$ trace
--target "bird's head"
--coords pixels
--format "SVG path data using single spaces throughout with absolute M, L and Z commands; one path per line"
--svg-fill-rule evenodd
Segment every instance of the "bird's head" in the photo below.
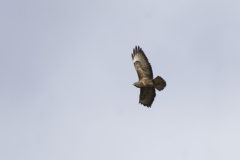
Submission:
M 135 82 L 133 85 L 138 88 L 139 88 L 138 82 Z

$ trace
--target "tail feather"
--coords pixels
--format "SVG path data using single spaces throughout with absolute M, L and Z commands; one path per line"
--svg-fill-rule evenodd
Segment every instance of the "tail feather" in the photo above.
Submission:
M 166 81 L 162 78 L 159 76 L 157 76 L 157 77 L 153 79 L 154 87 L 159 91 L 163 90 L 164 89 L 166 85 Z

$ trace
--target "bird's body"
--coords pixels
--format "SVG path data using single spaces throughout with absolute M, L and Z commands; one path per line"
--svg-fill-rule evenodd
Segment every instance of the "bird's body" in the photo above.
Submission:
M 154 87 L 154 85 L 153 80 L 149 79 L 143 79 L 139 80 L 139 81 L 134 83 L 134 86 L 138 87 L 136 88 L 149 87 Z
M 136 46 L 133 50 L 132 59 L 139 78 L 139 81 L 134 83 L 134 86 L 138 88 L 140 88 L 140 94 L 139 99 L 140 97 L 139 103 L 140 103 L 145 106 L 150 107 L 151 107 L 152 104 L 156 95 L 155 92 L 155 88 L 160 91 L 164 89 L 166 85 L 166 81 L 159 76 L 153 79 L 153 74 L 151 66 L 146 56 L 141 48 Z

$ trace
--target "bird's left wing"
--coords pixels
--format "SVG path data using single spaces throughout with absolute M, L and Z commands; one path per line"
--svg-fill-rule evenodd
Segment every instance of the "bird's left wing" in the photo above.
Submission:
M 152 70 L 151 65 L 148 60 L 142 49 L 138 46 L 136 46 L 133 50 L 132 56 L 132 60 L 134 64 L 134 66 L 137 72 L 139 79 L 140 80 L 144 78 L 151 79 L 153 78 L 153 74 Z

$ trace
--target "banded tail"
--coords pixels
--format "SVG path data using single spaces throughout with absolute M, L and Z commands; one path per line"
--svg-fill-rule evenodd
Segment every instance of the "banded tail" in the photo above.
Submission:
M 164 79 L 159 76 L 157 76 L 157 77 L 153 79 L 153 83 L 155 88 L 159 91 L 163 90 L 164 89 L 166 85 L 166 81 Z

